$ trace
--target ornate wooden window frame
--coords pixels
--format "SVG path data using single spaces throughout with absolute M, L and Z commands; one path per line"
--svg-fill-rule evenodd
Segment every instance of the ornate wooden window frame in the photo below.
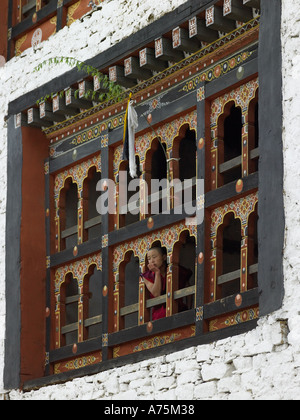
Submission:
M 266 315 L 280 308 L 284 293 L 282 263 L 282 253 L 284 233 L 282 130 L 280 21 L 281 15 L 281 0 L 261 0 L 261 16 L 258 57 L 255 61 L 258 66 L 260 111 L 259 115 L 260 137 L 260 152 L 259 175 L 253 174 L 246 178 L 243 186 L 245 194 L 258 187 L 258 201 L 263 204 L 259 209 L 259 291 L 248 291 L 243 298 L 242 307 L 248 308 L 259 299 L 259 316 Z M 21 340 L 20 333 L 8 334 L 11 330 L 20 331 L 20 296 L 22 289 L 20 282 L 20 260 L 22 241 L 20 226 L 24 193 L 21 187 L 24 174 L 24 157 L 27 152 L 24 141 L 25 132 L 20 125 L 15 125 L 15 115 L 28 105 L 35 93 L 10 105 L 8 120 L 8 175 L 7 224 L 6 239 L 10 245 L 6 250 L 6 297 L 7 301 L 5 363 L 4 382 L 7 389 L 20 387 L 20 374 Z M 188 339 L 179 341 L 175 345 L 159 347 L 145 352 L 140 351 L 123 359 L 130 363 L 148 357 L 181 349 L 191 345 L 207 343 L 217 339 L 241 333 L 255 327 L 256 322 L 252 321 L 202 335 L 204 321 L 223 314 L 225 304 L 226 312 L 235 311 L 242 303 L 231 298 L 226 298 L 223 303 L 215 302 L 214 307 L 204 304 L 204 285 L 203 280 L 198 283 L 195 296 L 196 302 L 196 310 L 194 314 L 175 317 L 170 325 L 168 318 L 159 321 L 157 330 L 152 332 L 163 334 L 161 338 L 166 343 L 174 342 L 174 338 L 168 332 L 188 325 L 189 315 L 191 325 L 195 319 L 195 332 Z M 191 100 L 197 112 L 198 166 L 198 177 L 204 177 L 205 159 L 205 148 L 201 140 L 207 137 L 206 105 L 203 98 L 216 97 L 220 91 L 225 90 L 236 83 L 236 72 L 232 71 L 222 77 L 206 84 L 201 80 L 197 80 L 197 88 L 193 95 L 188 95 L 183 98 L 183 106 L 188 109 Z M 93 348 L 94 352 L 85 368 L 60 373 L 59 367 L 56 370 L 57 376 L 37 379 L 24 383 L 27 389 L 60 380 L 65 380 L 80 375 L 92 373 L 125 363 L 121 358 L 109 358 L 109 348 L 114 348 L 114 356 L 118 356 L 120 352 L 116 348 L 119 344 L 129 340 L 122 332 L 117 335 L 103 332 L 100 355 L 99 343 Z M 112 262 L 108 247 L 113 247 L 128 239 L 127 230 L 113 231 L 113 224 L 108 217 L 103 217 L 103 235 L 101 248 L 94 242 L 88 246 L 88 254 L 95 254 L 101 250 L 102 267 Z M 109 132 L 105 128 L 101 134 L 101 164 L 103 173 L 113 176 L 113 170 L 107 166 L 111 146 L 117 141 L 119 134 L 117 129 Z M 217 208 L 218 202 L 228 199 L 236 194 L 235 185 L 229 184 L 220 189 L 208 191 L 205 198 L 205 207 Z M 54 256 L 46 261 L 47 275 L 46 283 L 47 293 L 50 297 L 50 267 L 57 267 L 74 258 L 73 250 L 67 250 Z M 204 240 L 204 223 L 197 230 L 198 264 L 197 279 L 204 279 L 203 251 L 207 245 Z M 81 355 L 92 350 L 82 341 L 74 351 L 79 356 L 69 362 L 73 366 L 83 363 Z M 52 364 L 70 358 L 69 349 L 58 348 L 52 356 Z M 138 231 L 132 230 L 132 236 L 149 234 L 149 220 L 140 221 Z M 87 147 L 87 152 L 80 151 L 78 160 L 97 152 L 99 148 L 92 141 Z M 105 331 L 109 331 L 108 301 L 104 299 L 103 316 L 102 321 Z M 155 228 L 159 229 L 167 224 L 167 219 L 162 214 L 152 218 Z M 58 159 L 52 168 L 53 173 L 66 166 L 65 157 Z M 45 168 L 46 189 L 50 188 L 51 180 L 49 176 L 50 161 L 46 159 Z M 49 234 L 50 227 L 47 212 L 51 204 L 48 197 L 45 204 L 46 210 L 46 229 Z M 103 297 L 107 296 L 110 278 L 106 277 L 103 281 Z M 147 325 L 140 325 L 141 338 L 148 335 Z M 87 252 L 86 244 L 81 244 L 79 258 Z M 50 349 L 50 338 L 47 334 L 46 339 L 45 350 Z M 50 255 L 50 244 L 48 240 L 46 248 L 46 255 Z M 50 329 L 50 320 L 46 313 L 46 328 Z M 51 307 L 50 298 L 47 298 L 47 308 Z M 256 73 L 250 68 L 249 78 Z M 258 315 L 249 313 L 249 319 Z M 189 83 L 185 90 L 189 94 Z M 139 338 L 139 332 L 132 340 Z M 105 363 L 97 364 L 100 359 Z M 268 74 L 272 68 L 272 77 Z M 165 116 L 162 111 L 161 120 Z M 54 147 L 53 154 L 58 151 Z M 49 357 L 45 362 L 49 365 Z M 71 157 L 71 151 L 66 156 Z M 248 70 L 247 62 L 244 67 Z M 272 165 L 268 164 L 271 158 Z

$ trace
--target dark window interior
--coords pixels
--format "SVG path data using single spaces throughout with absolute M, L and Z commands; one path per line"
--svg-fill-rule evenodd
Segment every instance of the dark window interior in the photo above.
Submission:
M 224 162 L 229 161 L 237 157 L 241 156 L 242 152 L 242 116 L 241 109 L 232 105 L 229 116 L 225 118 L 224 125 Z M 242 177 L 241 170 L 241 166 L 240 164 L 225 172 L 223 176 L 224 178 L 224 184 L 228 183 L 241 178 Z

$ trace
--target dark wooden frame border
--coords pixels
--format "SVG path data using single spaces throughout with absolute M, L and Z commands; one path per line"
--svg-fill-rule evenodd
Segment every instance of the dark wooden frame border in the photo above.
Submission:
M 280 308 L 282 304 L 284 294 L 283 271 L 283 258 L 284 230 L 285 226 L 283 196 L 282 112 L 281 40 L 280 36 L 281 20 L 281 0 L 261 0 L 261 12 L 260 35 L 258 63 L 260 82 L 259 102 L 260 106 L 259 119 L 261 144 L 260 148 L 259 185 L 259 257 L 259 292 L 260 316 L 266 315 Z M 34 100 L 42 95 L 48 84 L 10 104 L 8 122 L 8 167 L 7 171 L 8 183 L 7 198 L 6 243 L 11 245 L 6 248 L 6 327 L 4 384 L 6 390 L 20 387 L 20 239 L 20 219 L 22 204 L 21 184 L 22 180 L 22 137 L 20 128 L 15 128 L 14 114 L 31 105 Z M 113 360 L 108 360 L 102 364 L 63 374 L 43 378 L 25 383 L 24 389 L 30 389 L 52 383 L 56 383 L 87 374 L 92 374 L 110 368 L 180 350 L 192 346 L 200 345 L 248 331 L 257 325 L 256 320 L 244 324 L 189 339 L 170 345 Z M 172 26 L 181 22 L 183 14 L 186 20 L 195 10 L 190 1 L 171 14 L 173 19 Z M 117 49 L 113 48 L 92 61 L 94 65 L 100 61 L 106 60 L 108 65 L 115 57 Z M 127 40 L 118 45 L 118 51 L 128 51 L 129 41 L 134 40 L 133 44 L 136 49 L 139 34 L 135 34 Z M 65 86 L 67 80 L 78 78 L 74 73 L 70 72 L 53 81 L 59 81 L 59 85 Z M 151 28 L 146 28 L 142 30 L 144 39 Z M 214 2 L 202 1 L 199 7 Z M 155 25 L 161 25 L 160 19 Z

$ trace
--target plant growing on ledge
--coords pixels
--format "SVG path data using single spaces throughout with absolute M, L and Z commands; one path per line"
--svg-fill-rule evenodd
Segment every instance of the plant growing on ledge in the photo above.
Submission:
M 53 57 L 45 60 L 34 68 L 34 72 L 40 71 L 46 66 L 54 65 L 58 65 L 63 63 L 68 65 L 73 68 L 77 67 L 77 71 L 83 72 L 92 77 L 97 77 L 100 88 L 101 86 L 100 92 L 90 89 L 85 90 L 84 97 L 85 99 L 89 99 L 96 102 L 104 102 L 112 100 L 115 102 L 118 102 L 122 100 L 127 96 L 127 92 L 119 85 L 109 80 L 108 76 L 100 72 L 94 67 L 83 62 L 73 57 Z M 57 94 L 57 92 L 53 92 L 46 95 L 38 100 L 37 105 L 51 98 Z M 79 94 L 79 88 L 74 93 L 76 99 Z M 64 90 L 59 93 L 60 97 L 64 97 Z

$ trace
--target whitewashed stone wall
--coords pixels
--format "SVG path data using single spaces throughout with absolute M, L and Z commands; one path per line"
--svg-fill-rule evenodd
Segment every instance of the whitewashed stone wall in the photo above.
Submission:
M 300 284 L 299 280 L 300 266 L 300 210 L 300 178 L 299 174 L 300 150 L 299 142 L 300 130 L 300 13 L 296 0 L 284 0 L 282 18 L 283 72 L 283 139 L 285 172 L 284 177 L 284 192 L 286 228 L 284 255 L 285 298 L 282 309 L 260 320 L 256 329 L 246 334 L 207 345 L 191 348 L 180 352 L 71 381 L 65 384 L 50 386 L 26 393 L 4 390 L 2 381 L 5 322 L 4 280 L 5 276 L 5 211 L 6 167 L 6 128 L 2 118 L 7 112 L 8 102 L 69 69 L 57 67 L 43 74 L 32 74 L 33 67 L 46 57 L 50 57 L 54 50 L 56 55 L 71 55 L 84 60 L 91 57 L 184 2 L 172 0 L 131 1 L 107 0 L 102 9 L 83 21 L 74 23 L 69 29 L 65 28 L 53 38 L 43 43 L 36 53 L 27 50 L 20 58 L 15 58 L 0 70 L 1 90 L 0 99 L 0 226 L 2 234 L 0 240 L 0 391 L 3 399 L 49 399 L 53 400 L 98 399 L 112 400 L 159 399 L 171 400 L 184 399 L 300 399 Z M 107 25 L 103 25 L 103 15 Z

